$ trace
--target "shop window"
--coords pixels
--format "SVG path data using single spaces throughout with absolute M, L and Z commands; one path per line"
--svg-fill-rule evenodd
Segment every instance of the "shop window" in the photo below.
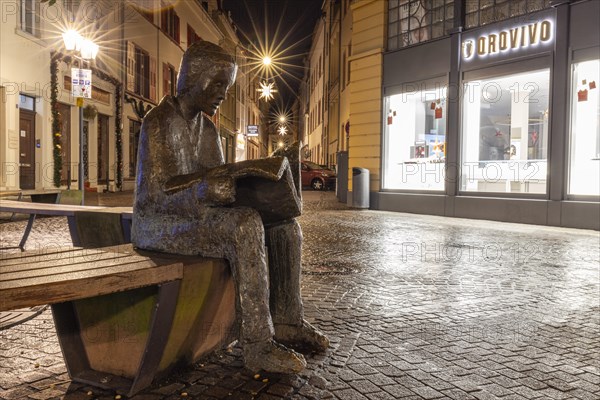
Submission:
M 384 175 L 383 188 L 388 189 L 415 190 L 444 190 L 444 172 L 446 149 L 446 87 L 439 87 L 433 88 L 424 88 L 418 91 L 412 91 L 390 96 L 385 98 L 386 116 L 384 120 L 385 127 L 384 158 Z
M 578 195 L 600 195 L 600 88 L 600 59 L 573 64 L 572 79 L 572 105 L 570 151 L 569 194 Z
M 137 162 L 138 145 L 141 127 L 141 122 L 133 120 L 129 120 L 129 178 L 135 178 Z
M 25 32 L 37 37 L 41 37 L 40 26 L 40 0 L 21 0 L 20 5 L 20 27 L 21 31 Z
M 549 101 L 549 86 L 550 70 L 544 70 L 484 80 L 470 81 L 464 84 L 463 103 L 461 191 L 513 193 L 546 193 L 548 134 L 549 117 L 548 113 Z
M 465 9 L 465 28 L 471 28 L 481 26 L 534 12 L 551 7 L 551 0 L 466 0 Z
M 445 36 L 447 35 L 447 31 L 452 28 L 454 19 L 454 0 L 393 0 L 388 2 L 388 50 L 393 50 Z

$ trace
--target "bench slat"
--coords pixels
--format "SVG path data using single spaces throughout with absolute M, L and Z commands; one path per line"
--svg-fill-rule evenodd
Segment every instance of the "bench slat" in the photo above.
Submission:
M 109 267 L 122 267 L 125 273 L 129 268 L 130 264 L 147 260 L 144 256 L 131 256 L 127 257 L 119 256 L 115 256 L 114 253 L 107 253 L 105 254 L 100 254 L 97 260 L 91 261 L 76 260 L 72 262 L 67 259 L 60 263 L 53 264 L 49 263 L 43 264 L 36 268 L 27 267 L 20 270 L 17 268 L 11 271 L 6 271 L 2 270 L 0 274 L 0 284 L 14 280 L 24 280 L 32 278 L 42 278 L 48 276 L 70 273 L 80 272 L 93 271 Z
M 83 271 L 74 271 L 60 272 L 56 274 L 48 275 L 17 280 L 0 281 L 0 293 L 7 290 L 22 288 L 27 289 L 28 287 L 40 285 L 47 285 L 58 282 L 69 282 L 87 280 L 84 284 L 93 287 L 95 283 L 93 278 L 107 276 L 120 276 L 125 279 L 129 279 L 127 275 L 134 271 L 143 270 L 151 276 L 155 271 L 156 264 L 148 260 L 142 260 L 134 262 L 115 265 L 101 265 L 95 269 L 90 269 Z M 172 266 L 176 267 L 183 264 L 174 261 L 173 263 L 161 266 L 157 268 Z M 115 291 L 126 290 L 129 284 L 126 283 L 122 289 L 113 290 Z M 180 277 L 175 273 L 171 280 L 177 279 Z
M 122 269 L 107 268 L 99 271 L 73 274 L 66 276 L 55 276 L 42 279 L 32 279 L 4 288 L 5 284 L 0 284 L 0 311 L 22 308 L 42 304 L 52 304 L 92 297 L 159 284 L 175 280 L 181 279 L 183 275 L 183 264 L 176 262 L 158 266 L 151 262 L 147 261 L 131 265 L 133 269 L 123 273 Z
M 73 216 L 76 211 L 88 211 L 98 210 L 106 211 L 111 209 L 109 207 L 97 206 L 85 206 L 57 204 L 41 203 L 33 203 L 9 200 L 0 200 L 0 211 L 5 212 L 11 212 L 27 214 L 54 215 L 52 216 Z
M 0 311 L 43 304 L 51 304 L 154 285 L 181 279 L 183 275 L 183 264 L 186 259 L 174 258 L 159 253 L 139 252 L 130 244 L 109 247 L 101 249 L 83 249 L 79 248 L 47 254 L 22 253 L 7 260 L 0 259 Z M 22 274 L 16 271 L 9 273 L 4 271 L 19 264 L 19 257 L 24 270 Z M 66 259 L 72 263 L 65 263 Z
M 130 254 L 134 253 L 133 247 L 130 243 L 125 245 L 118 245 L 100 248 L 87 248 L 67 246 L 59 246 L 55 247 L 49 246 L 39 250 L 30 250 L 22 252 L 4 253 L 0 253 L 0 272 L 3 265 L 23 264 L 33 262 L 42 262 L 45 260 L 56 260 L 67 257 L 75 258 L 83 255 L 88 256 L 105 252 L 111 252 L 123 254 Z
M 99 254 L 108 252 L 97 249 L 83 249 L 74 251 L 72 246 L 69 248 L 63 251 L 39 253 L 35 252 L 13 253 L 11 258 L 0 258 L 0 272 L 9 271 L 12 267 L 17 266 L 23 267 L 23 265 L 33 265 L 46 262 L 59 262 L 62 260 L 73 260 L 81 258 L 85 258 L 89 261 L 94 261 Z M 19 254 L 23 254 L 23 257 L 19 257 Z

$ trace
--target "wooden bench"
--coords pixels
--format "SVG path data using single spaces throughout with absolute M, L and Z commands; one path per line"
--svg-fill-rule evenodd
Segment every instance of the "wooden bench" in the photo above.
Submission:
M 13 249 L 18 248 L 23 251 L 37 215 L 56 216 L 67 216 L 72 241 L 74 246 L 99 247 L 130 242 L 130 229 L 132 218 L 132 207 L 108 207 L 34 203 L 10 200 L 0 200 L 0 212 L 29 214 L 29 219 L 18 246 L 5 247 L 2 249 Z M 104 238 L 95 240 L 93 236 L 99 236 L 104 233 Z M 106 233 L 102 230 L 111 230 Z
M 72 380 L 112 390 L 131 396 L 151 384 L 155 377 L 163 375 L 178 364 L 194 362 L 211 351 L 230 342 L 235 333 L 235 292 L 229 268 L 224 260 L 177 256 L 137 251 L 130 244 L 99 249 L 78 249 L 4 254 L 0 256 L 0 311 L 51 303 L 56 330 L 67 368 Z
M 7 191 L 0 191 L 0 200 L 5 199 L 20 201 L 23 200 L 23 197 L 30 197 L 31 202 L 38 203 L 52 203 L 59 204 L 60 198 L 61 190 L 9 190 Z M 13 220 L 16 213 L 12 213 L 10 220 Z

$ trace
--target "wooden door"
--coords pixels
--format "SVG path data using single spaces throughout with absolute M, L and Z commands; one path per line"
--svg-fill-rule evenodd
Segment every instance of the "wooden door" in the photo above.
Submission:
M 20 116 L 19 133 L 20 131 L 19 150 L 19 156 L 20 189 L 35 189 L 35 112 L 20 109 Z

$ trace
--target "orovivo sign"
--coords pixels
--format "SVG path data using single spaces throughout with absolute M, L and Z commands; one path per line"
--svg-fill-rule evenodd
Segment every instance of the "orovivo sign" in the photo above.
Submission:
M 483 34 L 473 39 L 469 38 L 462 41 L 462 56 L 464 60 L 469 60 L 495 54 L 509 52 L 514 52 L 532 46 L 551 43 L 554 39 L 553 30 L 553 22 L 548 19 L 496 32 L 491 32 Z

